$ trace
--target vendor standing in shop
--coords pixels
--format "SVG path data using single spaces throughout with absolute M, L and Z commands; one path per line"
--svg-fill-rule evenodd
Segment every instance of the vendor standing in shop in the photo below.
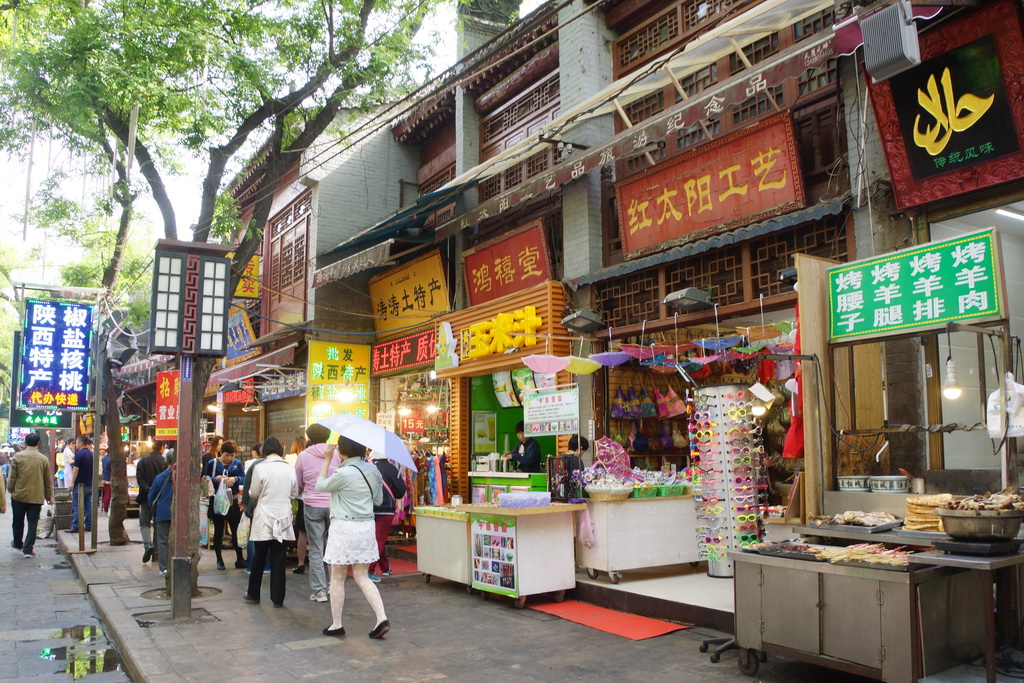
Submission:
M 511 459 L 518 463 L 520 471 L 527 473 L 540 473 L 540 459 L 541 455 L 539 445 L 536 440 L 531 437 L 526 437 L 524 421 L 521 421 L 516 424 L 515 430 L 520 443 L 513 452 L 502 456 L 506 460 Z

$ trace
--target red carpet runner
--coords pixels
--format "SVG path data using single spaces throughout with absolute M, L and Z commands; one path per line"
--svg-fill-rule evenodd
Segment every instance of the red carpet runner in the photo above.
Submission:
M 660 636 L 674 631 L 686 629 L 691 627 L 608 609 L 572 600 L 566 600 L 562 603 L 546 602 L 532 603 L 527 599 L 526 607 L 549 614 L 605 632 L 633 640 L 640 640 Z

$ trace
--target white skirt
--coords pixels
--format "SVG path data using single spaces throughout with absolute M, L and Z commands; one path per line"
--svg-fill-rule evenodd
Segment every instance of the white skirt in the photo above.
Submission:
M 380 559 L 375 534 L 375 521 L 366 519 L 362 521 L 332 518 L 329 529 L 327 543 L 324 555 L 324 562 L 331 565 L 342 565 L 369 564 Z

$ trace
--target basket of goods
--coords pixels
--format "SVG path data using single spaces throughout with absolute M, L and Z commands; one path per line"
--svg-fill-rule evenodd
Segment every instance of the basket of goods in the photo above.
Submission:
M 631 492 L 631 497 L 636 498 L 649 498 L 658 496 L 660 486 L 650 485 L 640 484 L 642 485 L 634 486 Z
M 978 495 L 964 499 L 948 501 L 934 511 L 942 518 L 944 532 L 955 540 L 978 541 L 992 541 L 1009 540 L 1015 538 L 1024 519 L 1024 500 L 1010 488 L 996 494 Z
M 627 500 L 632 492 L 634 487 L 629 485 L 595 484 L 586 486 L 585 489 L 590 499 L 597 501 L 620 501 Z

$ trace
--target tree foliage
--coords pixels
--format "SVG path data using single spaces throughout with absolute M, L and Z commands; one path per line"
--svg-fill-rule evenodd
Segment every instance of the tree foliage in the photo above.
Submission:
M 40 0 L 16 0 L 0 7 L 0 19 L 9 30 L 0 40 L 0 145 L 23 154 L 32 128 L 45 129 L 68 149 L 85 154 L 117 169 L 115 199 L 121 211 L 110 267 L 104 269 L 103 284 L 111 287 L 119 272 L 117 247 L 124 247 L 134 198 L 142 191 L 150 193 L 160 210 L 164 238 L 184 239 L 164 181 L 190 155 L 204 159 L 207 168 L 199 192 L 202 204 L 193 239 L 203 243 L 218 235 L 231 235 L 236 244 L 232 286 L 262 242 L 262 229 L 269 217 L 273 193 L 286 172 L 325 131 L 342 107 L 360 109 L 379 104 L 411 86 L 412 74 L 425 72 L 411 40 L 436 0 Z M 226 182 L 244 163 L 254 166 L 259 182 L 242 225 L 237 206 L 223 195 Z M 82 224 L 70 207 L 52 203 L 50 220 L 70 232 Z M 213 361 L 199 360 L 194 369 L 195 405 L 200 405 Z M 191 472 L 198 471 L 199 413 L 193 413 L 193 444 L 179 446 L 179 454 L 191 454 Z M 136 143 L 129 149 L 131 112 L 139 106 Z M 198 528 L 192 530 L 193 568 L 198 561 Z M 129 182 L 123 161 L 133 157 L 137 170 Z

